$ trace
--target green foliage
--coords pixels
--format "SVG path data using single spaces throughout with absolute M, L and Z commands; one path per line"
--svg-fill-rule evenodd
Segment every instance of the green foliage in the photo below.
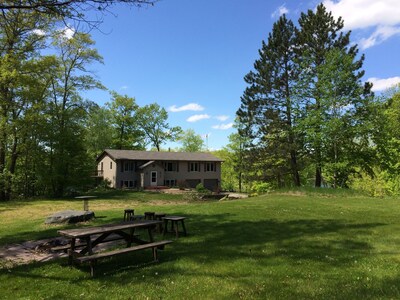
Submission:
M 213 151 L 212 154 L 221 159 L 224 160 L 223 165 L 221 169 L 221 182 L 222 186 L 221 187 L 223 191 L 235 191 L 239 190 L 238 183 L 238 174 L 235 169 L 234 166 L 234 161 L 235 153 L 225 148 L 222 149 L 217 151 Z
M 286 19 L 284 14 L 273 26 L 273 32 L 269 34 L 267 43 L 262 42 L 262 47 L 259 51 L 260 57 L 254 64 L 254 71 L 249 72 L 244 79 L 248 86 L 245 90 L 241 100 L 242 104 L 237 113 L 240 122 L 239 131 L 240 136 L 245 136 L 253 142 L 252 150 L 268 154 L 261 160 L 264 164 L 263 168 L 271 170 L 270 176 L 272 180 L 280 181 L 283 173 L 291 172 L 293 185 L 300 186 L 298 155 L 300 146 L 299 139 L 295 134 L 295 121 L 298 117 L 295 108 L 296 104 L 292 89 L 297 77 L 297 63 L 295 59 L 295 28 L 292 21 Z M 255 164 L 256 160 L 249 160 L 250 163 Z
M 39 57 L 39 51 L 45 44 L 45 37 L 35 34 L 35 30 L 42 31 L 51 30 L 52 19 L 33 12 L 8 10 L 0 14 L 0 179 L 0 201 L 8 200 L 15 194 L 21 194 L 14 188 L 14 180 L 20 181 L 22 177 L 18 175 L 19 160 L 32 144 L 32 140 L 36 139 L 41 124 L 37 113 L 45 104 L 45 92 L 49 83 L 49 75 L 55 63 L 54 57 Z
M 375 167 L 373 176 L 365 172 L 361 172 L 357 174 L 352 175 L 349 179 L 349 184 L 350 188 L 361 192 L 373 197 L 394 196 L 400 196 L 400 174 L 391 174 L 389 171 L 380 169 Z
M 198 192 L 196 193 L 205 194 L 210 194 L 211 192 L 211 191 L 204 187 L 205 186 L 201 183 L 200 183 L 196 185 L 195 190 Z
M 358 168 L 365 170 L 371 169 L 374 157 L 370 142 L 373 132 L 373 96 L 371 92 L 371 84 L 361 82 L 364 72 L 362 68 L 364 56 L 359 57 L 357 45 L 350 46 L 350 32 L 343 32 L 343 20 L 334 18 L 321 3 L 316 9 L 301 13 L 298 29 L 284 15 L 274 24 L 273 29 L 259 51 L 260 57 L 254 64 L 254 70 L 245 76 L 247 86 L 241 99 L 242 103 L 237 113 L 240 124 L 239 134 L 249 139 L 248 148 L 250 153 L 245 157 L 249 168 L 247 175 L 250 181 L 260 181 L 272 183 L 278 187 L 291 186 L 300 186 L 302 178 L 305 185 L 309 183 L 309 173 L 312 168 L 315 186 L 346 187 L 347 178 Z
M 180 137 L 179 141 L 182 145 L 182 146 L 179 151 L 188 152 L 196 152 L 203 151 L 205 146 L 204 142 L 202 138 L 198 133 L 197 135 L 193 129 L 189 129 L 185 131 L 184 131 Z
M 265 182 L 252 182 L 251 191 L 252 193 L 263 194 L 271 192 L 273 190 L 273 186 L 271 183 Z
M 168 141 L 173 141 L 179 138 L 183 130 L 179 127 L 171 127 L 167 122 L 168 118 L 168 114 L 165 108 L 160 107 L 157 103 L 153 103 L 139 108 L 137 112 L 138 119 L 138 123 L 142 130 L 144 135 L 146 138 L 148 143 L 155 147 L 159 152 L 161 149 L 161 145 Z
M 104 149 L 111 148 L 113 144 L 113 129 L 111 125 L 111 118 L 110 111 L 104 107 L 101 107 L 95 104 L 88 106 L 88 112 L 86 120 L 85 129 L 85 144 L 89 155 L 94 164 L 96 159 L 101 153 Z
M 115 92 L 111 92 L 112 98 L 111 102 L 106 104 L 111 117 L 111 125 L 113 129 L 113 136 L 112 134 L 113 141 L 112 148 L 119 149 L 126 149 L 143 150 L 145 146 L 143 132 L 139 129 L 138 116 L 137 111 L 139 107 L 136 103 L 134 98 L 129 97 L 126 95 L 122 96 Z

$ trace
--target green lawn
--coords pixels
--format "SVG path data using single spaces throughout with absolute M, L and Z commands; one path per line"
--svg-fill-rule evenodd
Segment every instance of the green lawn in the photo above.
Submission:
M 46 263 L 40 263 L 0 269 L 0 299 L 274 299 L 400 299 L 400 201 L 394 198 L 377 199 L 342 193 L 338 194 L 288 193 L 274 194 L 240 200 L 216 202 L 186 202 L 181 196 L 134 193 L 112 193 L 90 202 L 90 206 L 99 218 L 87 225 L 119 221 L 123 214 L 123 208 L 132 207 L 139 213 L 150 210 L 188 216 L 186 224 L 190 236 L 180 238 L 160 252 L 160 263 L 147 263 L 152 260 L 150 250 L 100 261 L 96 269 L 98 275 L 91 279 L 88 267 L 74 268 L 68 267 L 65 259 Z M 44 217 L 52 212 L 68 208 L 82 209 L 82 202 L 65 200 L 49 201 L 39 201 L 0 203 L 0 245 L 23 240 L 55 236 L 57 230 L 67 226 L 47 226 L 43 224 Z

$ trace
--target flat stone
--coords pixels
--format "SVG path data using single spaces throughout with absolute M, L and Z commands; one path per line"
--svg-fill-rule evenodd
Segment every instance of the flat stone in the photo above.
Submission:
M 46 218 L 45 223 L 46 224 L 71 223 L 74 223 L 86 221 L 92 219 L 94 216 L 94 212 L 90 211 L 64 210 L 66 211 L 61 211 L 54 214 Z

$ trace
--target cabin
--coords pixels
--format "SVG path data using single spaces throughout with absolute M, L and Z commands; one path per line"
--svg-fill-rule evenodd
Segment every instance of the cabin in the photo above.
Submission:
M 106 149 L 97 159 L 97 164 L 96 177 L 106 179 L 111 183 L 111 187 L 121 189 L 125 188 L 130 189 L 138 188 L 153 189 L 164 187 L 177 187 L 194 188 L 201 182 L 205 187 L 211 191 L 219 191 L 221 186 L 221 166 L 223 161 L 210 153 L 200 152 L 165 152 Z

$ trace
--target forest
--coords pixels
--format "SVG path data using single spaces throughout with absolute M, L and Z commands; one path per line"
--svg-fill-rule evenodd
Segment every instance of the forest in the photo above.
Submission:
M 259 51 L 259 56 L 250 72 L 244 77 L 247 87 L 243 93 L 236 120 L 237 133 L 231 134 L 229 145 L 213 153 L 224 159 L 222 185 L 224 189 L 251 192 L 265 192 L 273 189 L 307 186 L 357 189 L 375 196 L 399 194 L 400 92 L 395 88 L 380 95 L 374 95 L 371 84 L 363 82 L 363 56 L 351 41 L 349 32 L 343 32 L 343 19 L 335 20 L 322 4 L 315 10 L 302 13 L 297 26 L 284 15 L 275 23 L 271 32 Z M 96 25 L 86 21 L 82 11 L 89 9 L 108 10 L 111 3 L 120 1 L 67 1 L 61 6 L 54 5 L 54 1 L 20 1 L 20 7 L 7 1 L 0 5 L 0 120 L 0 202 L 16 198 L 41 196 L 60 197 L 89 189 L 93 184 L 92 173 L 95 168 L 95 159 L 104 148 L 127 149 L 153 149 L 160 152 L 167 141 L 183 141 L 181 151 L 193 151 L 206 150 L 200 136 L 191 130 L 183 132 L 181 128 L 169 126 L 167 110 L 155 103 L 140 107 L 133 98 L 110 90 L 110 101 L 103 106 L 82 96 L 85 91 L 93 89 L 107 89 L 90 71 L 91 64 L 103 61 L 88 31 L 72 29 L 67 26 L 66 19 L 82 22 L 93 29 Z M 154 1 L 133 1 L 121 1 L 135 5 L 151 5 Z

